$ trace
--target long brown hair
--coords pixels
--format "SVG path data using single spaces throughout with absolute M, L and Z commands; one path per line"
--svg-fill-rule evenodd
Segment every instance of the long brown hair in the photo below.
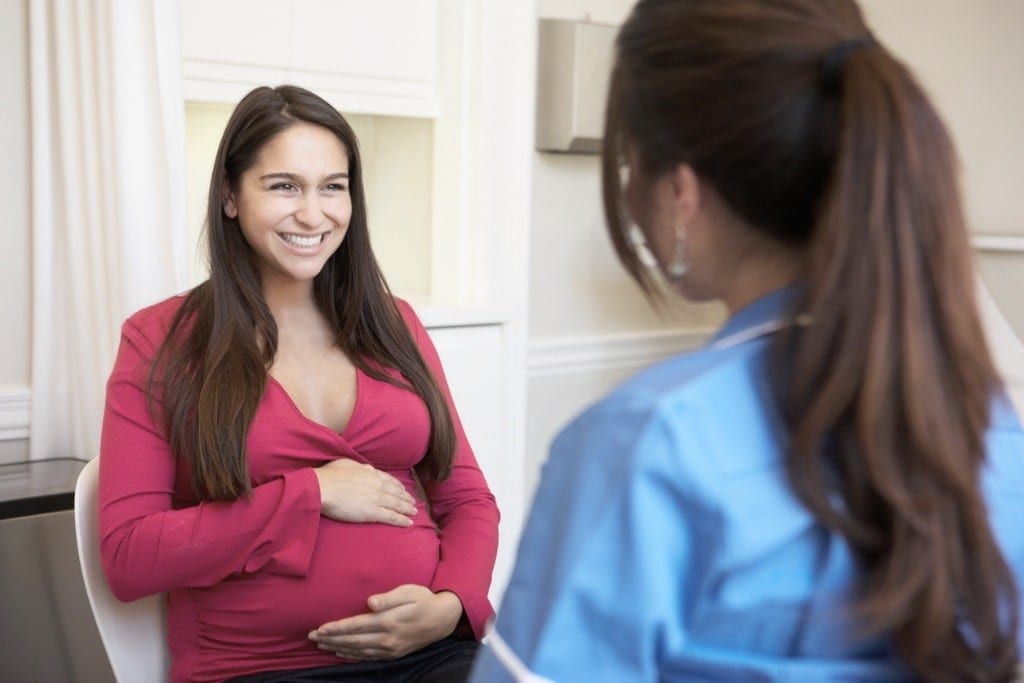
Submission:
M 641 0 L 621 30 L 609 95 L 602 165 L 605 210 L 611 238 L 625 266 L 646 290 L 652 287 L 625 234 L 618 164 L 625 143 L 635 149 L 644 167 L 655 174 L 688 163 L 748 225 L 782 243 L 804 247 L 807 262 L 796 312 L 811 314 L 812 325 L 792 328 L 774 339 L 773 372 L 781 415 L 789 430 L 787 466 L 792 488 L 821 523 L 845 536 L 863 566 L 863 579 L 855 612 L 870 632 L 891 634 L 898 651 L 919 674 L 936 681 L 1010 681 L 1018 661 L 1016 586 L 992 534 L 979 484 L 990 402 L 999 385 L 975 306 L 973 273 L 953 145 L 935 109 L 910 72 L 871 36 L 853 0 Z
M 259 152 L 268 141 L 299 121 L 327 128 L 340 140 L 348 154 L 352 214 L 344 240 L 314 280 L 316 305 L 334 330 L 338 345 L 361 370 L 374 378 L 410 389 L 425 401 L 432 424 L 427 453 L 416 469 L 423 477 L 443 479 L 450 474 L 455 448 L 455 431 L 445 399 L 402 319 L 371 250 L 361 164 L 356 136 L 346 120 L 327 102 L 307 90 L 292 86 L 255 88 L 241 100 L 230 117 L 218 149 L 210 183 L 206 227 L 211 277 L 187 294 L 152 365 L 149 377 L 150 396 L 162 403 L 163 420 L 173 453 L 190 463 L 195 494 L 206 500 L 232 500 L 251 492 L 246 452 L 246 437 L 262 396 L 277 347 L 277 326 L 264 299 L 253 252 L 235 219 L 228 218 L 223 211 L 224 188 L 237 188 L 242 175 L 256 163 Z M 390 377 L 383 368 L 399 369 L 408 384 Z

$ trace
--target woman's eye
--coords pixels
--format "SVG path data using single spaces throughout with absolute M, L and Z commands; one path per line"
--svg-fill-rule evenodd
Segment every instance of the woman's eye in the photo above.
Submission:
M 291 183 L 275 183 L 270 188 L 271 190 L 292 191 L 295 189 L 295 185 Z
M 343 192 L 347 191 L 347 185 L 342 183 L 333 183 L 326 185 L 325 189 L 332 192 Z

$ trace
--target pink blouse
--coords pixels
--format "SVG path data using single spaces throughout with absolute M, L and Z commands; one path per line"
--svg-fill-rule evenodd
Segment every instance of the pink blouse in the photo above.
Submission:
M 498 511 L 457 416 L 435 348 L 409 305 L 399 299 L 398 306 L 424 357 L 446 395 L 459 439 L 453 472 L 449 479 L 424 486 L 428 502 L 418 499 L 414 526 L 405 528 L 375 523 L 344 523 L 321 516 L 319 487 L 313 468 L 336 458 L 349 458 L 391 473 L 416 497 L 415 465 L 425 454 L 431 426 L 425 405 L 415 394 L 357 372 L 357 400 L 351 417 L 342 434 L 304 417 L 278 382 L 270 377 L 246 441 L 253 497 L 230 502 L 197 502 L 192 491 L 188 466 L 172 457 L 162 426 L 151 419 L 144 389 L 149 364 L 183 298 L 175 297 L 134 314 L 123 326 L 119 352 L 108 385 L 100 455 L 99 516 L 102 561 L 114 595 L 126 601 L 161 592 L 167 593 L 169 646 L 173 657 L 171 680 L 215 681 L 255 672 L 333 665 L 340 660 L 306 640 L 309 631 L 326 622 L 368 612 L 367 597 L 409 583 L 456 593 L 478 639 L 492 611 L 487 594 L 496 553 Z

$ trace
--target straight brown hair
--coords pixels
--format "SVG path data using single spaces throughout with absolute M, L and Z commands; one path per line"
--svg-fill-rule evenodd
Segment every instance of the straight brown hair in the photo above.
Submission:
M 260 151 L 267 142 L 299 121 L 331 130 L 347 151 L 352 214 L 344 240 L 314 280 L 316 305 L 332 326 L 338 346 L 369 376 L 411 390 L 426 402 L 432 430 L 426 455 L 416 468 L 420 476 L 441 480 L 451 473 L 456 441 L 452 417 L 438 383 L 424 361 L 388 289 L 370 246 L 362 169 L 356 136 L 340 113 L 317 95 L 296 86 L 259 87 L 242 98 L 228 121 L 218 149 L 210 183 L 205 230 L 209 252 L 210 278 L 187 294 L 150 369 L 149 384 L 152 409 L 158 404 L 173 454 L 189 462 L 195 494 L 204 500 L 233 500 L 251 493 L 246 447 L 247 434 L 263 393 L 277 347 L 277 326 L 264 299 L 253 250 L 246 241 L 236 219 L 228 218 L 223 210 L 224 188 L 237 188 L 242 175 L 256 163 Z M 405 381 L 393 379 L 383 368 L 399 369 Z
M 802 246 L 807 256 L 801 295 L 792 314 L 809 313 L 813 322 L 776 335 L 772 369 L 780 413 L 788 429 L 788 477 L 797 495 L 822 524 L 844 536 L 863 566 L 863 578 L 855 611 L 869 632 L 890 634 L 897 649 L 915 671 L 932 681 L 1011 681 L 1018 662 L 1016 585 L 995 541 L 979 485 L 991 401 L 1000 388 L 975 305 L 974 276 L 952 142 L 934 107 L 908 69 L 872 38 L 853 0 L 640 0 L 620 32 L 609 93 L 602 165 L 605 211 L 611 239 L 626 268 L 649 293 L 654 285 L 628 243 L 618 171 L 624 145 L 635 149 L 645 169 L 657 174 L 688 163 L 752 228 L 785 244 Z

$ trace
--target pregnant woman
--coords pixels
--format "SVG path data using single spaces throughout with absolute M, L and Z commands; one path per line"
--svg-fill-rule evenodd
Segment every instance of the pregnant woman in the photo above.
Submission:
M 212 174 L 207 219 L 210 277 L 195 289 L 138 312 L 126 321 L 108 389 L 100 459 L 100 526 L 103 563 L 112 590 L 122 601 L 166 592 L 172 680 L 458 681 L 464 679 L 491 608 L 486 597 L 496 552 L 498 511 L 459 422 L 434 346 L 409 305 L 391 296 L 370 247 L 361 166 L 355 135 L 343 117 L 323 99 L 298 87 L 257 88 L 238 103 L 221 140 Z

